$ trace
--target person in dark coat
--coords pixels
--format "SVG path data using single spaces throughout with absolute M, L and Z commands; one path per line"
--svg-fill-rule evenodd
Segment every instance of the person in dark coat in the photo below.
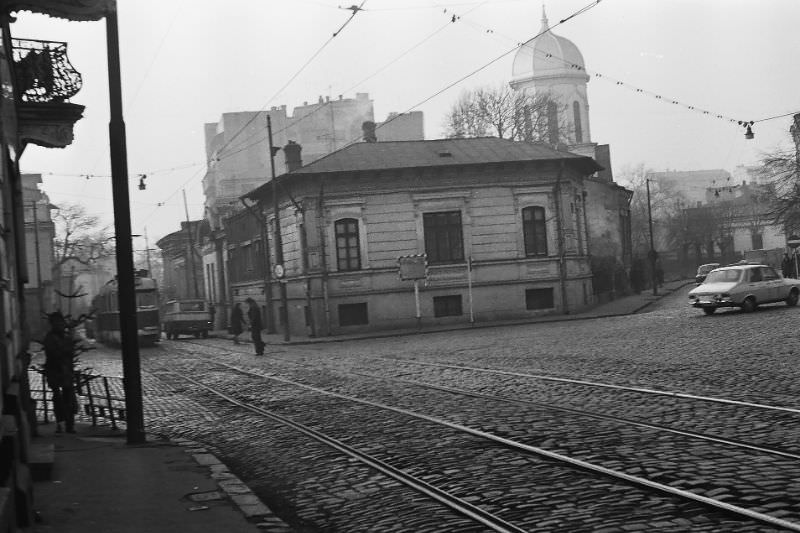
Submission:
M 73 366 L 74 344 L 71 332 L 63 315 L 58 311 L 48 315 L 50 323 L 50 329 L 44 338 L 43 345 L 46 358 L 44 366 L 45 379 L 52 392 L 53 408 L 57 423 L 56 432 L 61 434 L 63 422 L 68 433 L 74 433 L 74 420 L 76 401 L 74 387 L 74 370 Z
M 247 298 L 245 302 L 249 304 L 248 315 L 248 320 L 249 318 L 251 337 L 255 348 L 256 355 L 263 355 L 265 343 L 262 341 L 261 332 L 263 326 L 261 320 L 261 313 L 255 301 L 251 298 Z
M 231 313 L 231 323 L 230 330 L 233 337 L 234 344 L 240 344 L 239 336 L 244 330 L 245 322 L 243 312 L 240 303 L 236 303 Z

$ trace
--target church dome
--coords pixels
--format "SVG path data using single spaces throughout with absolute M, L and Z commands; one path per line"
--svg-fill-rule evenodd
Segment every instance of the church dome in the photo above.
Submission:
M 519 48 L 514 58 L 512 70 L 512 85 L 531 80 L 542 78 L 561 78 L 565 77 L 578 78 L 588 81 L 589 77 L 586 73 L 583 57 L 576 45 L 568 39 L 554 34 L 549 30 L 548 21 L 543 8 L 542 26 L 537 37 L 532 39 Z

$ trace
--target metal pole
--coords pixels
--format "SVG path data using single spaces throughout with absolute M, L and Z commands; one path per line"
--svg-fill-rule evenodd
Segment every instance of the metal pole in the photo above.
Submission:
M 415 302 L 416 314 L 417 328 L 421 330 L 421 313 L 420 306 L 419 287 L 419 283 L 416 278 L 414 281 L 414 288 Z
M 146 247 L 145 249 L 146 253 L 146 261 L 147 263 L 149 276 L 154 278 L 155 276 L 152 270 L 150 255 L 149 242 L 148 243 L 147 230 L 144 226 L 144 235 Z
M 36 269 L 37 281 L 37 293 L 39 309 L 39 316 L 41 317 L 45 311 L 44 306 L 44 296 L 42 284 L 41 260 L 38 219 L 38 214 L 37 201 L 33 200 L 32 203 L 34 228 L 35 250 Z M 41 328 L 42 321 L 40 317 L 39 324 L 37 331 Z
M 186 232 L 188 236 L 187 246 L 188 244 L 188 251 L 189 267 L 191 271 L 191 276 L 193 284 L 193 296 L 196 298 L 200 298 L 197 277 L 194 259 L 195 248 L 194 250 L 193 236 L 191 230 L 191 226 L 189 217 L 185 191 L 185 189 L 182 191 L 184 204 L 186 221 Z
M 276 267 L 284 268 L 284 260 L 282 246 L 282 239 L 280 221 L 279 202 L 276 178 L 274 158 L 276 150 L 273 146 L 271 118 L 267 113 L 267 123 L 269 147 L 274 216 L 275 217 L 274 230 L 274 238 L 276 262 Z M 290 331 L 288 307 L 288 297 L 286 283 L 285 279 L 278 279 L 279 283 L 281 303 L 281 316 L 284 326 L 284 339 L 286 342 L 290 341 Z
M 653 291 L 653 295 L 658 295 L 658 281 L 656 278 L 656 254 L 654 245 L 653 226 L 651 208 L 650 188 L 649 184 L 650 180 L 646 179 L 647 202 L 648 208 L 648 219 L 650 243 L 650 254 L 649 252 L 651 267 L 651 272 Z
M 474 324 L 473 296 L 472 281 L 472 260 L 470 255 L 467 259 L 468 290 L 469 308 L 469 319 L 471 324 Z
M 115 1 L 110 7 L 106 17 L 110 111 L 109 133 L 116 242 L 116 255 L 119 293 L 120 333 L 121 337 L 127 426 L 126 434 L 128 444 L 143 444 L 146 440 L 144 429 L 139 348 L 138 343 L 131 226 L 129 207 L 129 198 L 125 124 L 123 119 L 119 43 L 116 5 Z

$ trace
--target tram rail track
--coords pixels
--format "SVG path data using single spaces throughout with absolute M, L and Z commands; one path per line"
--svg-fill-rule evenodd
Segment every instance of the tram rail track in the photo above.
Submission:
M 662 396 L 738 406 L 790 413 L 796 415 L 800 415 L 800 409 L 724 398 L 642 387 L 634 387 L 600 382 L 596 381 L 566 378 L 541 374 L 535 374 L 511 371 L 486 367 L 479 367 L 463 365 L 416 361 L 408 359 L 381 357 L 381 359 L 407 364 L 486 373 L 546 381 L 633 392 L 644 394 Z
M 407 416 L 414 417 L 447 427 L 526 453 L 531 453 L 576 468 L 612 478 L 652 491 L 711 507 L 717 510 L 772 526 L 794 531 L 800 531 L 800 524 L 763 513 L 697 494 L 651 480 L 632 475 L 568 456 L 481 431 L 434 417 L 385 404 L 348 396 L 302 383 L 273 376 L 267 376 L 218 361 L 212 361 L 212 363 L 236 372 L 262 379 L 272 380 L 353 402 L 395 412 Z
M 449 508 L 455 512 L 498 533 L 522 533 L 526 531 L 462 499 L 432 485 L 402 470 L 393 467 L 385 462 L 310 427 L 274 412 L 237 399 L 199 381 L 184 375 L 171 373 L 173 377 L 187 381 L 237 406 L 287 426 L 354 459 Z
M 370 379 L 401 383 L 424 388 L 477 398 L 535 407 L 623 424 L 676 434 L 738 448 L 746 449 L 800 461 L 800 454 L 776 448 L 740 440 L 725 438 L 721 436 L 675 428 L 666 425 L 643 422 L 638 420 L 594 412 L 589 410 L 566 407 L 545 402 L 482 393 L 456 387 L 452 387 L 408 379 L 335 368 L 335 372 L 349 375 L 365 377 Z M 725 401 L 720 398 L 716 398 L 717 403 L 739 406 L 753 406 L 745 402 Z M 693 400 L 706 398 L 685 394 L 668 394 L 667 396 Z M 307 366 L 302 363 L 282 359 L 283 363 L 299 366 Z M 638 388 L 618 387 L 623 390 L 639 390 Z M 773 410 L 779 412 L 786 412 L 786 408 Z M 582 380 L 572 380 L 571 382 L 586 383 Z M 771 406 L 759 405 L 759 407 L 767 409 Z

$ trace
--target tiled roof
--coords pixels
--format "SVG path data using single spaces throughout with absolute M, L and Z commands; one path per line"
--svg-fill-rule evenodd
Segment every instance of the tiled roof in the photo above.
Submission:
M 351 145 L 293 171 L 292 175 L 409 168 L 492 163 L 517 162 L 536 160 L 549 160 L 574 159 L 598 168 L 591 168 L 590 173 L 600 168 L 589 158 L 568 152 L 554 150 L 544 145 L 493 138 L 470 138 L 468 139 L 449 139 L 414 141 L 391 141 L 370 143 L 362 142 Z

